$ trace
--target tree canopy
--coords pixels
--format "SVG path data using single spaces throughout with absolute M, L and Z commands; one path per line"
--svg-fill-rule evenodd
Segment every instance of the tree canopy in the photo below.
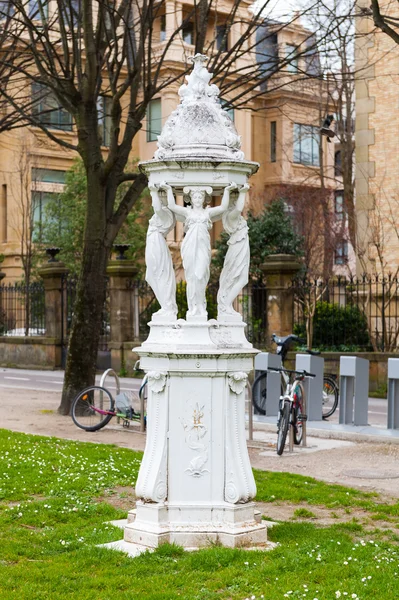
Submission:
M 264 261 L 267 256 L 274 254 L 290 254 L 300 258 L 303 254 L 303 237 L 296 232 L 291 215 L 286 211 L 285 202 L 281 199 L 276 199 L 272 203 L 265 207 L 264 211 L 256 218 L 252 213 L 248 213 L 247 220 L 249 231 L 249 238 L 251 254 L 250 275 L 253 280 L 261 280 L 263 275 L 260 266 Z M 216 252 L 213 262 L 213 266 L 216 271 L 220 271 L 223 267 L 224 258 L 227 251 L 228 234 L 223 232 L 219 241 L 216 242 Z

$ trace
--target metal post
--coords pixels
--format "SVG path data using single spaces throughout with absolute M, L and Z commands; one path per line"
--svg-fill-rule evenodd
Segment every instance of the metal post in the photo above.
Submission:
M 302 423 L 302 446 L 305 447 L 307 446 L 307 420 L 304 420 Z M 305 415 L 307 419 L 307 398 L 306 393 L 304 393 L 303 398 L 302 406 L 303 410 L 303 414 Z
M 368 424 L 368 397 L 369 375 L 369 361 L 365 359 L 357 357 L 340 357 L 340 405 L 339 424 L 353 424 L 357 426 L 363 426 Z
M 293 453 L 294 449 L 294 434 L 293 427 L 291 423 L 291 413 L 290 415 L 289 434 L 289 452 L 292 453 Z
M 324 359 L 319 356 L 315 356 L 307 354 L 296 354 L 296 370 L 301 371 L 305 370 L 317 376 L 314 378 L 306 378 L 303 382 L 304 394 L 307 400 L 307 406 L 308 410 L 304 413 L 307 414 L 310 421 L 322 421 L 323 391 Z
M 145 405 L 147 398 L 147 374 L 146 374 L 142 381 L 141 388 L 140 387 L 141 393 L 140 395 L 139 393 L 140 399 L 140 432 L 145 432 Z
M 248 380 L 247 384 L 248 398 L 249 405 L 248 410 L 248 424 L 249 440 L 252 441 L 253 439 L 253 414 L 252 393 L 252 388 L 250 383 Z
M 388 429 L 399 429 L 399 359 L 390 359 L 388 361 L 388 404 L 387 425 Z

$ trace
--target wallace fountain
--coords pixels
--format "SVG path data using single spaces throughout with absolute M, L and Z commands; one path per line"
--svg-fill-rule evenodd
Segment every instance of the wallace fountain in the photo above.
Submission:
M 137 506 L 131 512 L 119 547 L 133 554 L 169 541 L 187 548 L 199 548 L 216 542 L 229 547 L 248 547 L 265 546 L 267 538 L 266 526 L 257 518 L 253 501 L 256 490 L 246 444 L 245 421 L 245 401 L 247 378 L 253 367 L 253 357 L 257 352 L 247 340 L 242 315 L 233 308 L 234 301 L 248 280 L 249 248 L 247 223 L 242 215 L 250 176 L 258 169 L 258 163 L 246 161 L 233 123 L 220 104 L 217 86 L 211 84 L 205 56 L 198 54 L 192 59 L 194 67 L 179 91 L 180 103 L 165 123 L 154 158 L 140 164 L 148 176 L 154 214 L 149 223 L 146 251 L 146 277 L 161 307 L 152 317 L 148 339 L 135 351 L 139 354 L 141 366 L 148 374 L 147 443 L 136 486 Z M 216 220 L 220 220 L 229 236 L 228 247 L 219 283 L 217 319 L 207 320 L 206 289 L 210 275 L 211 248 L 210 231 Z M 175 272 L 166 237 L 177 221 L 182 222 L 185 234 L 181 249 L 186 285 L 188 310 L 185 319 L 177 319 Z M 221 198 L 220 204 L 211 207 L 211 198 Z

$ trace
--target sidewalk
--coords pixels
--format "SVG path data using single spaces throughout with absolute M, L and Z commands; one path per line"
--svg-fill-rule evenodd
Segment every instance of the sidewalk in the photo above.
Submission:
M 338 432 L 335 426 L 328 427 L 329 423 L 317 423 L 317 429 L 313 428 L 313 423 L 308 424 L 308 448 L 295 447 L 291 454 L 287 451 L 280 457 L 275 453 L 276 431 L 275 418 L 273 423 L 255 423 L 254 440 L 248 444 L 252 467 L 262 470 L 292 472 L 330 482 L 358 488 L 377 491 L 392 496 L 399 497 L 399 445 L 390 443 L 386 436 L 380 436 L 371 441 L 358 441 L 357 434 L 352 434 L 350 439 L 341 440 L 344 431 Z M 113 421 L 105 428 L 97 432 L 89 433 L 79 429 L 74 425 L 71 418 L 58 415 L 57 411 L 60 401 L 60 391 L 47 392 L 1 387 L 0 392 L 0 427 L 21 432 L 95 443 L 108 443 L 143 451 L 146 437 L 135 429 L 124 429 Z M 314 434 L 324 433 L 324 437 L 316 437 Z

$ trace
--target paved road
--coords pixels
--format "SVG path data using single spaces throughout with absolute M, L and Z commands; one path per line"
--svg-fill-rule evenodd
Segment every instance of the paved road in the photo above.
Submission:
M 39 391 L 61 391 L 63 383 L 64 375 L 64 371 L 43 371 L 20 369 L 0 368 L 0 388 L 7 388 L 14 387 L 20 389 L 25 389 Z M 138 390 L 140 386 L 140 379 L 122 378 L 120 380 L 121 391 Z M 115 390 L 115 381 L 113 377 L 109 377 L 106 381 L 106 387 L 112 390 Z M 99 384 L 101 376 L 96 376 L 96 383 Z
M 43 371 L 19 369 L 0 368 L 0 389 L 14 387 L 16 388 L 40 391 L 61 391 L 63 383 L 64 371 Z M 369 398 L 369 425 L 387 426 L 387 399 L 381 399 Z M 121 391 L 138 390 L 140 386 L 140 379 L 124 378 L 120 378 Z M 115 390 L 115 382 L 113 377 L 107 378 L 106 386 L 111 390 Z M 329 420 L 330 423 L 338 422 L 338 411 Z M 100 376 L 97 376 L 96 383 L 100 384 Z

